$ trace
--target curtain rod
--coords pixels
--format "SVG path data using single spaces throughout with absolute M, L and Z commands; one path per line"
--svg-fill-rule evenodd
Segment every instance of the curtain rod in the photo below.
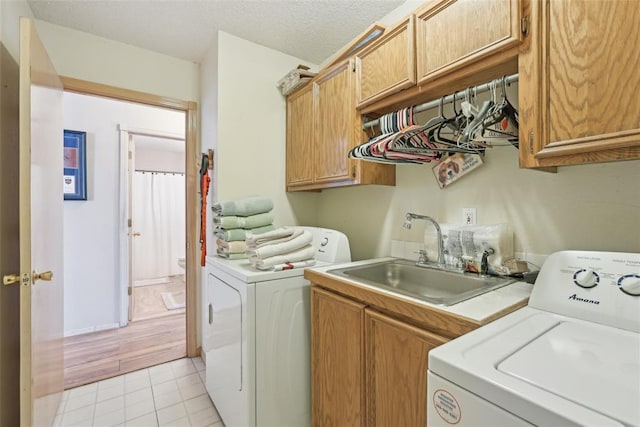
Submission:
M 441 101 L 441 98 L 415 106 L 413 111 L 415 113 L 438 107 Z M 486 92 L 491 90 L 492 83 L 496 81 L 501 82 L 502 78 L 492 81 L 492 82 L 471 87 L 474 94 L 479 93 Z M 375 126 L 379 124 L 379 118 L 363 123 L 363 129 L 367 129 Z M 505 77 L 505 83 L 508 85 L 514 82 L 518 81 L 518 74 L 514 74 Z M 455 95 L 451 94 L 444 97 L 444 103 L 449 103 L 453 101 Z M 464 94 L 464 91 L 460 91 L 456 93 L 456 99 L 460 99 L 459 94 Z
M 160 173 L 164 174 L 168 174 L 177 175 L 175 174 L 181 175 L 185 175 L 185 173 L 183 172 L 164 171 L 158 170 L 148 170 L 136 169 L 135 172 L 158 174 Z

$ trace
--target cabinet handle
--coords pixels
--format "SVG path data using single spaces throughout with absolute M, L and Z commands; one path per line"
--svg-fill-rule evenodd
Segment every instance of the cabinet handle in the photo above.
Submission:
M 208 323 L 211 324 L 212 324 L 213 320 L 213 310 L 211 302 L 208 306 Z
M 527 14 L 527 16 L 524 16 L 521 20 L 521 30 L 522 34 L 526 36 L 527 35 L 529 34 L 529 30 L 530 18 Z
M 533 143 L 534 145 L 534 132 L 532 131 L 530 131 L 529 136 L 529 150 L 530 154 L 533 154 L 534 152 Z

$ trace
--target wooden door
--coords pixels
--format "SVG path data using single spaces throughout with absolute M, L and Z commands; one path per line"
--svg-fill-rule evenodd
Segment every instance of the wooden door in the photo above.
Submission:
M 360 129 L 356 129 L 358 122 L 355 107 L 354 76 L 353 61 L 346 61 L 331 70 L 314 82 L 316 116 L 315 120 L 316 132 L 314 164 L 316 182 L 331 182 L 351 180 L 356 178 L 355 162 L 348 158 L 348 151 L 357 144 L 356 137 L 356 130 L 360 134 Z
M 30 19 L 20 18 L 20 83 L 19 87 L 20 159 L 19 203 L 20 209 L 20 270 L 22 278 L 20 286 L 20 425 L 25 426 L 43 426 L 52 424 L 60 401 L 63 388 L 63 254 L 62 214 L 63 192 L 63 162 L 62 85 Z
M 18 102 L 19 70 L 18 64 L 10 54 L 4 45 L 0 43 L 0 115 L 0 198 L 1 202 L 0 215 L 0 274 L 7 277 L 20 271 L 19 242 L 20 236 L 18 226 L 20 219 L 18 182 L 19 178 Z M 19 332 L 19 309 L 20 289 L 18 283 L 10 286 L 0 285 L 0 426 L 19 426 L 19 407 L 16 403 L 16 398 L 19 394 L 20 337 Z
M 286 182 L 287 190 L 293 187 L 313 183 L 314 174 L 313 153 L 315 140 L 313 86 L 310 84 L 291 95 L 287 99 L 287 130 L 286 153 Z
M 523 47 L 519 60 L 520 167 L 542 167 L 621 160 L 640 159 L 640 103 L 637 98 L 637 90 L 640 86 L 640 2 L 633 0 L 567 0 L 561 1 L 531 0 L 531 38 Z
M 506 50 L 520 44 L 520 20 L 521 12 L 519 0 L 440 0 L 427 3 L 424 8 L 416 13 L 416 45 L 417 77 L 419 85 L 435 78 L 442 77 L 454 71 L 480 61 L 486 62 L 489 56 Z
M 370 310 L 366 308 L 365 313 L 366 368 L 367 426 L 389 426 L 424 427 L 427 419 L 426 415 L 428 351 L 446 342 L 446 338 L 430 333 Z
M 311 337 L 312 425 L 316 427 L 347 426 L 365 426 L 364 387 L 364 338 L 363 334 L 364 316 L 364 305 L 313 287 L 311 291 Z

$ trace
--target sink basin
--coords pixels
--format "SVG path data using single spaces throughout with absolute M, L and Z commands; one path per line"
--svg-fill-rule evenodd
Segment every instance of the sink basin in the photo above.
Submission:
M 326 272 L 380 288 L 419 299 L 431 303 L 441 305 L 452 305 L 514 282 L 515 280 L 506 278 L 480 275 L 420 266 L 416 266 L 415 262 L 401 259 L 396 259 L 387 261 L 359 266 L 330 270 Z

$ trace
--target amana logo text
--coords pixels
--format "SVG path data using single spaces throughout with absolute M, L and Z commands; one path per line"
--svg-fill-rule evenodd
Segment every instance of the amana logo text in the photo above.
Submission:
M 577 294 L 574 294 L 570 296 L 569 295 L 568 299 L 577 301 L 587 303 L 598 305 L 600 304 L 600 302 L 596 300 L 586 299 L 578 297 Z

